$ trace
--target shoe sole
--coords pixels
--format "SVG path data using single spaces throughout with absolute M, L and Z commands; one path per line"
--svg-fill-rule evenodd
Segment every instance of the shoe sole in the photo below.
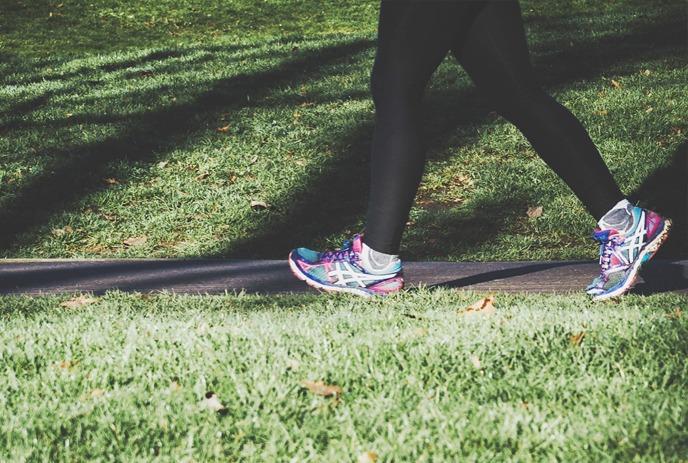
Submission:
M 327 292 L 339 292 L 353 294 L 364 297 L 371 298 L 379 294 L 370 291 L 362 288 L 346 287 L 347 286 L 325 285 L 311 278 L 306 274 L 297 266 L 292 257 L 293 251 L 289 255 L 288 259 L 291 271 L 298 279 L 303 281 L 308 285 L 316 289 Z
M 635 285 L 639 271 L 642 265 L 651 259 L 659 248 L 667 238 L 672 225 L 671 219 L 664 219 L 665 221 L 664 228 L 660 234 L 642 250 L 632 267 L 631 272 L 622 286 L 608 293 L 596 295 L 591 299 L 596 302 L 620 296 L 630 290 Z

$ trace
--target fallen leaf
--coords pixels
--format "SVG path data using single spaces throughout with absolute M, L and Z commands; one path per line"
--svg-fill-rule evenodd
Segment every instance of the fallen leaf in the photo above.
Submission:
M 300 366 L 300 362 L 298 360 L 294 359 L 288 359 L 287 362 L 287 370 L 293 371 L 297 370 Z
M 162 161 L 157 164 L 157 167 L 161 169 L 165 168 L 168 164 L 168 161 Z
M 496 310 L 493 304 L 494 300 L 494 295 L 490 295 L 477 301 L 469 306 L 460 311 L 461 315 L 479 314 L 490 315 L 494 314 Z
M 139 246 L 145 244 L 147 240 L 147 236 L 140 236 L 136 237 L 131 237 L 124 240 L 123 243 L 127 246 L 132 247 Z
M 67 225 L 67 226 L 60 228 L 56 228 L 51 231 L 54 236 L 62 236 L 73 232 L 73 228 L 71 226 Z
M 648 113 L 652 112 L 654 108 L 650 106 L 651 107 L 649 107 L 644 111 L 647 113 Z
M 216 394 L 214 392 L 210 391 L 206 392 L 205 396 L 201 403 L 203 407 L 211 411 L 220 412 L 226 409 L 224 405 L 220 401 Z
M 580 346 L 585 336 L 585 332 L 580 332 L 578 333 L 570 336 L 570 343 L 574 346 Z
M 643 71 L 643 73 L 645 76 L 649 76 L 651 73 L 652 72 L 648 69 L 647 69 Z
M 78 308 L 96 302 L 97 300 L 96 298 L 86 295 L 79 295 L 72 298 L 61 303 L 60 306 L 68 308 Z
M 225 125 L 227 126 L 220 127 L 216 129 L 218 132 L 225 133 L 229 131 L 230 129 L 230 125 Z
M 421 337 L 426 336 L 429 334 L 429 330 L 428 329 L 423 327 L 418 327 L 420 328 L 417 328 L 412 332 L 414 336 Z
M 267 209 L 269 206 L 266 202 L 258 200 L 251 200 L 250 205 L 251 208 L 257 210 Z
M 613 87 L 617 89 L 621 88 L 621 84 L 620 82 L 613 79 L 612 78 L 610 82 L 612 86 Z
M 182 387 L 178 382 L 174 381 L 173 380 L 170 384 L 169 389 L 170 392 L 174 392 L 178 391 L 182 389 Z
M 104 396 L 105 392 L 103 389 L 96 388 L 91 391 L 89 395 L 93 398 Z
M 475 368 L 480 369 L 481 367 L 481 362 L 478 356 L 474 355 L 471 355 L 470 358 L 471 362 L 474 366 Z
M 530 218 L 537 218 L 541 216 L 542 216 L 543 211 L 543 207 L 541 206 L 537 206 L 535 207 L 529 207 L 527 210 L 527 216 Z
M 307 388 L 311 393 L 322 396 L 327 397 L 331 396 L 338 397 L 342 392 L 341 387 L 334 385 L 327 385 L 321 381 L 312 381 L 306 380 L 301 383 L 303 387 Z
M 367 451 L 359 455 L 358 459 L 358 463 L 375 463 L 378 459 L 378 455 L 376 452 L 372 451 Z
M 608 115 L 608 111 L 606 110 L 600 110 L 595 113 L 601 116 L 606 116 Z
M 115 178 L 113 178 L 109 177 L 111 178 L 106 178 L 103 180 L 106 184 L 111 185 L 115 185 L 121 183 Z
M 677 306 L 673 310 L 673 311 L 667 314 L 666 313 L 666 317 L 670 319 L 674 319 L 679 320 L 682 316 L 683 312 L 681 308 Z
M 78 362 L 74 362 L 69 360 L 64 360 L 60 362 L 55 364 L 56 367 L 63 370 L 70 370 L 74 367 L 75 367 Z
M 207 172 L 203 172 L 201 173 L 194 178 L 197 180 L 202 180 L 208 177 L 209 175 L 209 173 Z

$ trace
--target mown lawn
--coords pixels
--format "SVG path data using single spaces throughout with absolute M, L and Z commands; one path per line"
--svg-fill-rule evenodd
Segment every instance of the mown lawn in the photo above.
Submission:
M 482 296 L 448 289 L 420 290 L 374 302 L 353 297 L 297 296 L 186 296 L 109 293 L 77 307 L 63 307 L 66 297 L 5 297 L 0 320 L 0 417 L 0 458 L 4 461 L 82 461 L 90 459 L 126 461 L 355 461 L 363 452 L 375 452 L 381 461 L 683 461 L 688 457 L 688 314 L 688 298 L 676 295 L 630 296 L 617 303 L 592 304 L 584 296 L 496 296 L 494 313 L 463 314 L 463 308 Z M 342 388 L 338 397 L 320 397 L 302 386 L 303 381 L 319 381 Z M 220 412 L 209 409 L 203 398 L 211 391 L 225 408 Z
M 344 296 L 185 296 L 112 293 L 63 305 L 69 297 L 0 297 L 0 461 L 355 461 L 366 452 L 375 452 L 381 461 L 686 461 L 688 457 L 688 297 L 670 294 L 626 297 L 617 302 L 593 304 L 583 296 L 496 296 L 494 314 L 460 315 L 467 305 L 485 296 L 448 289 L 422 289 L 370 302 Z M 296 245 L 333 246 L 363 226 L 373 112 L 368 85 L 375 44 L 377 1 L 253 0 L 32 1 L 5 0 L 0 17 L 0 257 L 281 257 Z M 663 253 L 667 257 L 686 256 L 686 117 L 688 113 L 685 5 L 680 1 L 522 1 L 534 62 L 545 87 L 582 119 L 627 195 L 674 218 L 677 226 Z M 594 222 L 515 130 L 487 107 L 460 68 L 448 58 L 428 89 L 426 127 L 430 160 L 401 251 L 406 259 L 483 260 L 593 258 L 597 249 L 588 238 Z M 320 397 L 302 386 L 309 379 L 342 388 L 338 397 Z M 225 409 L 212 411 L 204 398 L 212 390 Z M 529 219 L 526 210 L 541 205 L 543 216 Z
M 59 3 L 9 0 L 0 21 L 0 257 L 141 257 L 154 256 L 281 257 L 296 245 L 334 246 L 364 226 L 370 138 L 373 126 L 373 107 L 367 86 L 375 48 L 376 1 L 342 1 L 326 9 L 314 1 L 136 2 L 66 0 Z M 664 256 L 686 255 L 686 212 L 685 147 L 688 69 L 685 48 L 685 5 L 681 1 L 644 2 L 551 1 L 522 3 L 534 61 L 544 86 L 583 120 L 626 194 L 673 217 L 678 224 Z M 597 250 L 589 238 L 594 222 L 560 180 L 539 159 L 520 133 L 488 108 L 462 71 L 449 57 L 438 71 L 428 91 L 426 128 L 430 160 L 401 251 L 405 259 L 486 260 L 592 258 Z M 528 218 L 527 208 L 543 206 L 542 217 Z

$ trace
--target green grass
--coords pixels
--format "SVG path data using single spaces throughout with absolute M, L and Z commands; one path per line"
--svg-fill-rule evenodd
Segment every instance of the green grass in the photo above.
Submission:
M 371 302 L 353 297 L 297 296 L 185 296 L 108 293 L 89 305 L 70 309 L 59 306 L 65 297 L 3 297 L 0 324 L 0 417 L 0 459 L 7 461 L 155 460 L 160 461 L 355 461 L 361 452 L 376 451 L 382 461 L 682 461 L 688 457 L 688 315 L 688 298 L 676 295 L 630 296 L 617 303 L 594 304 L 581 296 L 496 296 L 496 314 L 467 316 L 456 314 L 480 295 L 446 289 L 422 290 Z M 343 389 L 339 400 L 315 396 L 300 386 L 303 380 L 322 380 Z M 201 402 L 208 391 L 214 391 L 226 409 L 222 414 L 205 409 Z M 585 333 L 579 346 L 570 338 Z
M 355 461 L 362 452 L 377 451 L 381 461 L 686 461 L 688 455 L 687 298 L 679 295 L 630 296 L 617 303 L 593 304 L 582 296 L 497 296 L 495 316 L 464 317 L 456 313 L 480 295 L 444 289 L 419 290 L 372 302 L 347 297 L 234 295 L 205 297 L 109 293 L 80 308 L 61 307 L 64 297 L 0 297 L 0 461 L 154 460 L 159 461 Z M 0 18 L 0 257 L 280 257 L 296 245 L 333 246 L 364 225 L 369 147 L 374 115 L 368 85 L 375 50 L 376 0 L 323 3 L 312 0 L 275 1 L 50 1 L 6 0 Z M 522 1 L 534 63 L 545 88 L 581 118 L 626 194 L 675 218 L 676 228 L 664 256 L 686 256 L 685 147 L 688 69 L 685 51 L 685 5 L 678 1 L 542 1 Z M 426 126 L 429 161 L 401 251 L 407 259 L 487 260 L 593 258 L 596 250 L 587 237 L 594 221 L 539 159 L 519 132 L 490 111 L 459 67 L 449 59 L 441 65 L 428 91 Z M 322 380 L 344 388 L 339 400 L 311 395 L 300 384 L 305 380 Z M 202 408 L 202 398 L 213 390 L 227 409 L 221 414 Z M 541 218 L 526 217 L 528 206 L 544 206 Z M 251 200 L 267 201 L 268 209 L 252 209 Z M 585 332 L 580 346 L 570 340 Z
M 271 2 L 88 2 L 73 0 L 31 3 L 11 0 L 0 21 L 0 84 L 0 257 L 136 257 L 155 256 L 280 257 L 296 246 L 330 247 L 364 226 L 370 139 L 373 127 L 373 109 L 368 86 L 375 45 L 376 1 L 348 1 L 326 10 L 311 1 Z M 551 2 L 522 3 L 533 60 L 545 87 L 583 121 L 626 194 L 673 217 L 678 224 L 664 256 L 686 256 L 685 147 L 688 67 L 685 52 L 685 8 L 681 1 L 664 1 L 648 9 L 645 2 Z M 490 111 L 459 66 L 448 58 L 440 67 L 428 91 L 426 128 L 430 159 L 401 250 L 406 259 L 485 260 L 594 258 L 596 249 L 588 237 L 594 223 L 564 184 L 548 169 L 517 130 Z M 529 219 L 525 213 L 529 206 L 544 206 L 542 218 Z M 142 245 L 126 246 L 125 239 L 146 236 Z M 268 210 L 253 210 L 251 200 L 268 202 Z

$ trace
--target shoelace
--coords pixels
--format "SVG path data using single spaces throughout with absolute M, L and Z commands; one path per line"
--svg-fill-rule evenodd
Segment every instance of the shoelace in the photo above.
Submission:
M 352 248 L 352 244 L 350 240 L 346 240 L 341 249 L 337 250 L 329 251 L 324 252 L 321 256 L 321 260 L 328 262 L 334 262 L 332 261 L 342 262 L 340 261 L 354 262 L 360 260 L 359 256 Z
M 601 266 L 600 276 L 605 278 L 610 269 L 612 255 L 616 252 L 616 249 L 623 241 L 618 235 L 610 237 L 606 236 L 598 236 L 596 233 L 594 237 L 601 245 L 600 259 L 599 262 Z

